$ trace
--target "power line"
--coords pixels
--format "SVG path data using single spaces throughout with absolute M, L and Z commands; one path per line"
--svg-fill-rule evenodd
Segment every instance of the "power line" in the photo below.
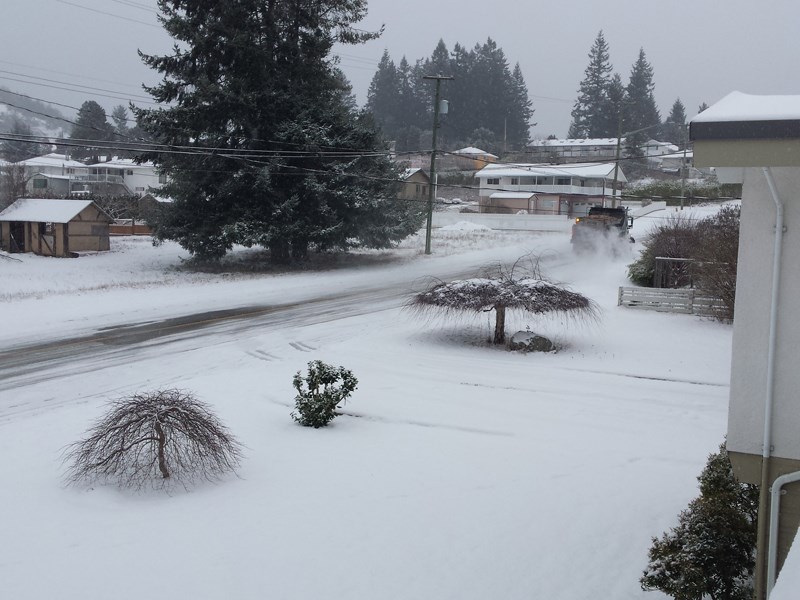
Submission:
M 65 0 L 55 0 L 57 2 L 92 12 L 131 22 L 136 23 L 155 28 L 161 29 L 161 26 L 116 14 L 109 12 L 96 9 Z

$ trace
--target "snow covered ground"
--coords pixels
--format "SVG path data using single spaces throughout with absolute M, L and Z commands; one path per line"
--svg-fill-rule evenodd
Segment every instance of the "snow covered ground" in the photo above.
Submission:
M 402 308 L 402 298 L 380 297 L 375 306 L 307 324 L 299 320 L 142 345 L 131 362 L 103 364 L 0 392 L 0 596 L 17 599 L 65 598 L 322 599 L 554 599 L 563 600 L 663 598 L 638 587 L 651 537 L 666 530 L 697 491 L 696 476 L 723 439 L 726 426 L 731 330 L 727 325 L 689 316 L 636 311 L 615 306 L 630 257 L 573 257 L 567 237 L 475 230 L 435 231 L 433 256 L 423 256 L 418 236 L 393 252 L 364 254 L 301 273 L 264 273 L 248 270 L 250 251 L 237 252 L 238 270 L 211 274 L 181 270 L 183 251 L 171 243 L 153 249 L 144 238 L 112 239 L 112 252 L 70 260 L 14 255 L 23 262 L 0 259 L 0 303 L 6 347 L 91 332 L 98 328 L 223 308 L 304 301 L 325 293 L 375 288 L 414 290 L 425 276 L 465 272 L 492 261 L 512 261 L 529 250 L 542 256 L 545 275 L 593 298 L 603 310 L 599 324 L 581 327 L 515 316 L 507 331 L 530 328 L 556 338 L 566 349 L 556 354 L 517 354 L 487 346 L 492 314 L 456 322 L 420 321 Z M 105 487 L 64 487 L 61 451 L 102 414 L 106 399 L 162 387 L 189 389 L 211 405 L 247 449 L 238 477 L 174 493 L 133 493 Z M 360 383 L 345 411 L 327 430 L 299 428 L 289 417 L 293 403 L 292 375 L 316 358 L 352 369 Z M 637 240 L 659 213 L 637 222 Z

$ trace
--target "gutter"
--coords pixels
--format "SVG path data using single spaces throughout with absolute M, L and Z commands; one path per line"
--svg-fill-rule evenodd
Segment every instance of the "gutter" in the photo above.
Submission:
M 795 482 L 800 481 L 800 471 L 783 475 L 777 478 L 773 484 L 771 491 L 770 519 L 769 524 L 769 543 L 767 561 L 767 575 L 766 596 L 768 599 L 776 582 L 777 574 L 777 551 L 780 498 L 783 486 Z

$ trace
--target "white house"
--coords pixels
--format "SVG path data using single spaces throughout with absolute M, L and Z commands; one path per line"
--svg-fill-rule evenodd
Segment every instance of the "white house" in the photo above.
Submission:
M 759 510 L 759 542 L 756 577 L 756 598 L 765 599 L 771 578 L 779 571 L 800 524 L 800 369 L 796 366 L 800 341 L 800 321 L 797 317 L 797 303 L 800 296 L 800 198 L 796 192 L 800 187 L 800 96 L 755 96 L 734 92 L 691 120 L 690 135 L 694 143 L 694 160 L 697 167 L 714 167 L 721 182 L 743 182 L 728 421 L 727 448 L 735 473 L 742 481 L 760 485 L 762 499 Z
M 65 154 L 52 153 L 45 155 L 31 158 L 18 163 L 25 168 L 26 176 L 29 177 L 26 188 L 29 192 L 42 193 L 46 191 L 56 194 L 69 194 L 71 190 L 71 181 L 78 175 L 86 171 L 86 166 L 82 163 L 69 159 Z
M 548 162 L 554 161 L 571 163 L 578 162 L 585 162 L 591 160 L 615 160 L 618 142 L 618 138 L 558 139 L 535 140 L 528 145 L 528 150 L 533 161 Z M 624 155 L 625 138 L 622 138 L 620 152 Z
M 627 181 L 621 168 L 615 169 L 615 163 L 575 163 L 558 165 L 534 164 L 496 164 L 487 166 L 474 176 L 480 181 L 479 200 L 480 212 L 514 212 L 525 211 L 531 214 L 566 214 L 570 216 L 580 216 L 586 214 L 591 206 L 604 204 L 615 199 L 612 191 L 616 177 L 617 187 Z
M 157 188 L 166 182 L 166 177 L 158 174 L 154 165 L 149 162 L 138 164 L 131 159 L 114 158 L 110 160 L 88 165 L 83 173 L 76 176 L 75 182 L 92 191 L 102 189 L 108 191 L 141 196 L 145 194 L 152 188 Z

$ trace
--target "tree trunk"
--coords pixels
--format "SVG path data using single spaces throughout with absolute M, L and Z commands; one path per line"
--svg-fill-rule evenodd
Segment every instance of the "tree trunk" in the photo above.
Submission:
M 503 344 L 505 341 L 505 306 L 501 305 L 495 305 L 496 317 L 496 322 L 493 343 L 496 344 Z
M 156 421 L 155 427 L 158 443 L 158 465 L 163 478 L 168 479 L 170 475 L 167 465 L 165 455 L 165 445 L 166 443 L 164 431 L 160 423 Z
M 270 259 L 273 264 L 290 264 L 290 255 L 289 244 L 284 240 L 274 240 L 270 242 Z

